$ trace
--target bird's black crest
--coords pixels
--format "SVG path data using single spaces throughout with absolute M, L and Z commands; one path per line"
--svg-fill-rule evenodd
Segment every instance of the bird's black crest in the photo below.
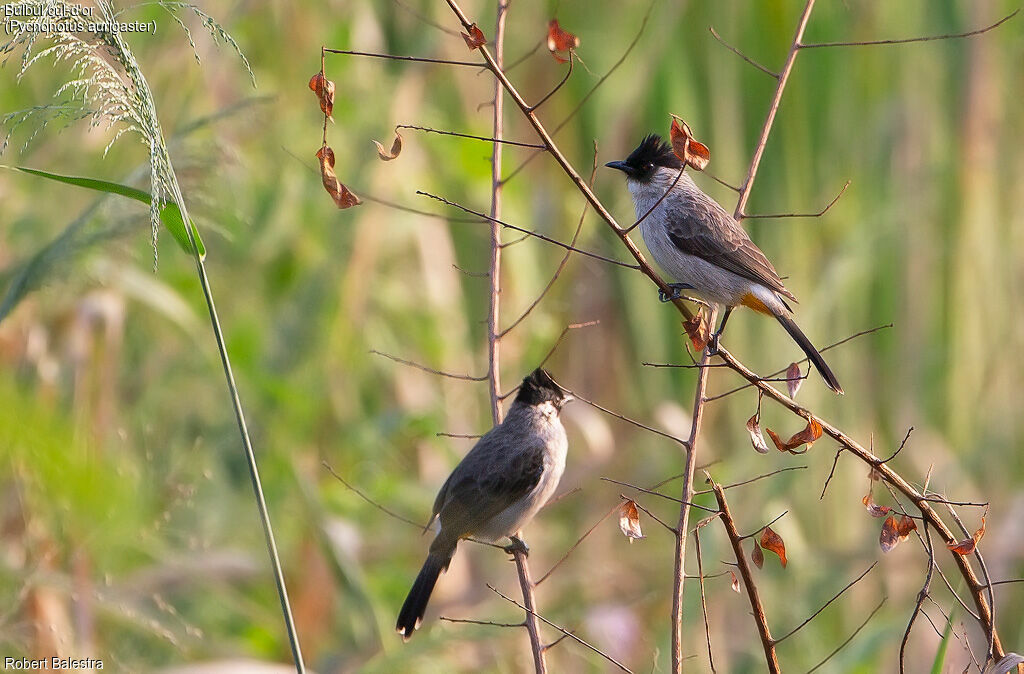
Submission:
M 650 134 L 644 138 L 635 150 L 626 158 L 625 163 L 638 172 L 646 172 L 652 165 L 670 168 L 679 169 L 682 165 L 681 160 L 674 154 L 671 145 L 667 143 L 657 134 Z
M 538 405 L 544 402 L 552 402 L 558 407 L 565 403 L 568 397 L 547 371 L 539 367 L 523 380 L 515 400 L 528 405 Z

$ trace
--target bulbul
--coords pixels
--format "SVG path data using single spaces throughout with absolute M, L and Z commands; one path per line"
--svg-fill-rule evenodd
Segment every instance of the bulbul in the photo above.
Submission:
M 606 164 L 625 173 L 638 220 L 646 215 L 640 225 L 642 236 L 655 261 L 674 280 L 672 296 L 662 296 L 663 302 L 678 298 L 681 290 L 688 290 L 701 299 L 726 306 L 721 325 L 712 337 L 712 350 L 717 348 L 718 339 L 733 308 L 742 305 L 776 318 L 800 347 L 833 391 L 843 394 L 839 382 L 820 354 L 794 321 L 786 299 L 796 302 L 795 296 L 785 288 L 774 267 L 733 217 L 720 205 L 697 186 L 685 171 L 680 175 L 682 162 L 659 136 L 653 134 L 646 137 L 627 159 Z
M 567 437 L 559 418 L 561 408 L 573 398 L 560 387 L 545 370 L 538 368 L 524 379 L 504 421 L 485 434 L 455 468 L 437 494 L 429 526 L 437 519 L 439 525 L 427 557 L 399 613 L 396 630 L 406 641 L 420 625 L 432 591 L 441 572 L 447 570 L 460 540 L 469 537 L 496 542 L 508 537 L 513 544 L 507 549 L 529 550 L 517 535 L 553 494 L 564 471 L 567 449 Z

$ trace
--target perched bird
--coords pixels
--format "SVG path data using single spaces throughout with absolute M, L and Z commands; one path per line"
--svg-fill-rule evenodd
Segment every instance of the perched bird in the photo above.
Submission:
M 518 536 L 521 529 L 552 496 L 564 471 L 567 449 L 567 437 L 559 418 L 561 408 L 573 398 L 559 386 L 545 370 L 538 368 L 524 379 L 504 421 L 487 432 L 453 470 L 436 497 L 429 526 L 437 519 L 439 525 L 427 557 L 399 613 L 396 630 L 406 641 L 420 625 L 432 591 L 441 572 L 447 570 L 460 539 L 471 537 L 491 542 L 509 538 L 512 544 L 506 550 L 527 552 L 528 548 Z
M 718 339 L 733 308 L 742 305 L 776 318 L 805 353 L 831 389 L 841 395 L 843 391 L 837 379 L 820 354 L 794 321 L 786 299 L 796 302 L 795 296 L 785 288 L 776 270 L 735 219 L 720 205 L 697 186 L 686 172 L 680 173 L 682 162 L 659 136 L 651 134 L 624 160 L 605 164 L 625 173 L 638 220 L 644 218 L 640 225 L 642 236 L 655 261 L 675 281 L 672 296 L 661 295 L 662 302 L 677 299 L 683 289 L 708 302 L 726 306 L 721 323 L 711 340 L 712 353 L 717 349 Z

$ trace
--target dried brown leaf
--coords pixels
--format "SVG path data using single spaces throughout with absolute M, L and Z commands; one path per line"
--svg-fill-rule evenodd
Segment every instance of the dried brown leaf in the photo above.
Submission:
M 879 544 L 883 553 L 887 553 L 893 549 L 901 540 L 899 535 L 897 523 L 895 517 L 891 515 L 885 519 L 879 537 Z
M 683 321 L 682 325 L 695 349 L 700 352 L 705 349 L 711 337 L 710 327 L 703 311 L 698 310 L 691 319 Z
M 753 548 L 751 554 L 751 559 L 756 566 L 760 569 L 763 567 L 764 559 L 763 551 L 760 546 L 755 539 L 753 542 Z
M 769 527 L 765 527 L 761 537 L 760 543 L 761 547 L 777 554 L 779 557 L 783 568 L 787 567 L 787 561 L 785 545 L 783 539 Z
M 802 384 L 804 379 L 798 364 L 794 362 L 786 369 L 786 381 L 789 397 L 794 399 Z
M 740 588 L 740 584 L 738 579 L 736 575 L 733 571 L 730 571 L 731 579 L 731 588 L 734 592 L 739 593 L 741 592 Z
M 982 516 L 980 528 L 975 531 L 972 537 L 954 544 L 947 544 L 947 547 L 956 554 L 963 556 L 973 554 L 978 543 L 985 533 L 987 510 L 986 508 L 986 514 Z
M 871 516 L 876 518 L 886 516 L 891 512 L 892 508 L 888 506 L 884 506 L 876 504 L 873 499 L 873 494 L 871 490 L 863 497 L 862 502 Z
M 620 529 L 627 538 L 630 543 L 635 539 L 642 539 L 644 536 L 641 529 L 639 517 L 639 511 L 636 504 L 633 500 L 627 500 L 621 505 L 619 523 Z
M 765 429 L 779 450 L 796 454 L 805 452 L 805 450 L 799 452 L 794 450 L 802 445 L 806 444 L 808 449 L 818 439 L 822 436 L 823 432 L 822 426 L 815 418 L 811 417 L 808 422 L 805 428 L 792 436 L 786 441 L 782 441 L 780 437 L 775 432 L 768 428 Z
M 689 126 L 679 116 L 672 114 L 673 121 L 670 130 L 670 139 L 673 150 L 677 157 L 695 170 L 702 172 L 711 159 L 708 147 L 695 140 Z
M 332 116 L 335 94 L 335 83 L 325 78 L 324 72 L 320 71 L 311 78 L 308 85 L 318 98 L 322 112 L 328 117 L 333 119 Z
M 462 36 L 467 46 L 470 50 L 474 50 L 486 44 L 487 40 L 482 31 L 474 22 L 469 28 L 469 34 L 461 33 Z
M 386 150 L 380 141 L 372 140 L 377 149 L 380 159 L 384 161 L 390 161 L 398 157 L 402 150 L 403 142 L 401 135 L 396 129 L 395 134 L 395 138 L 392 144 L 390 151 Z
M 580 43 L 579 37 L 561 28 L 557 20 L 553 18 L 548 24 L 547 46 L 548 50 L 557 61 L 564 64 L 568 59 L 560 55 L 559 52 L 567 52 L 578 47 Z
M 764 454 L 770 452 L 759 425 L 760 409 L 753 416 L 749 418 L 746 424 L 753 448 L 758 452 Z
M 339 181 L 334 172 L 335 158 L 333 150 L 328 146 L 324 145 L 316 154 L 320 162 L 320 168 L 323 185 L 332 198 L 339 209 L 345 209 L 361 204 L 360 199 L 343 184 Z

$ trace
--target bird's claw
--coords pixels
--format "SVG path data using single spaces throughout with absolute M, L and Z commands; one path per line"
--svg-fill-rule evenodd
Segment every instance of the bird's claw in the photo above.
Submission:
M 670 294 L 659 288 L 659 300 L 664 303 L 673 301 L 682 298 L 682 291 L 687 290 L 692 290 L 695 288 L 689 284 L 681 283 L 671 283 L 666 285 L 673 290 Z
M 719 351 L 720 330 L 719 332 L 712 333 L 707 344 L 707 355 L 710 357 L 717 355 Z
M 511 543 L 504 548 L 505 552 L 514 556 L 518 553 L 522 553 L 524 557 L 529 555 L 529 548 L 523 540 L 516 536 L 509 536 Z

